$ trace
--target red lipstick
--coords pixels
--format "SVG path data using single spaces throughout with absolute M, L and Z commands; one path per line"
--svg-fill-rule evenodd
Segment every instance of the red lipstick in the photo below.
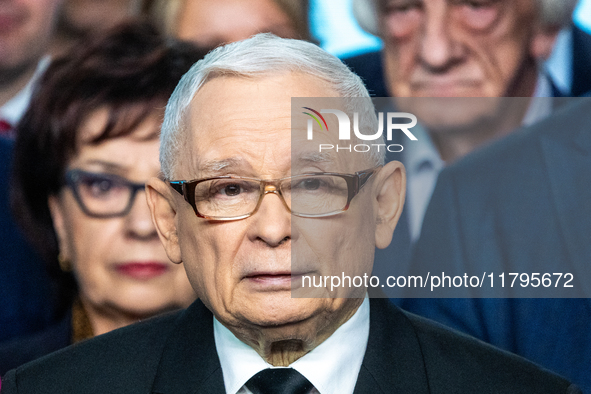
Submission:
M 142 280 L 148 280 L 159 276 L 164 274 L 168 269 L 168 264 L 157 262 L 127 262 L 116 266 L 116 270 L 121 274 L 135 279 Z

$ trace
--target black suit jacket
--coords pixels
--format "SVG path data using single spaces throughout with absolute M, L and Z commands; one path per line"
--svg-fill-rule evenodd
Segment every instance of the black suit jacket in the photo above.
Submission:
M 126 393 L 180 394 L 187 393 L 224 393 L 223 376 L 214 341 L 212 315 L 199 300 L 186 310 L 134 325 L 97 337 L 11 371 L 2 380 L 2 394 L 25 393 L 45 394 L 66 393 Z M 400 310 L 386 300 L 373 298 L 370 302 L 370 332 L 368 345 L 355 389 L 355 394 L 404 393 L 579 393 L 578 389 L 562 378 L 541 369 L 525 360 L 493 348 L 474 339 L 448 330 L 434 323 Z
M 0 137 L 0 343 L 15 338 L 31 334 L 47 327 L 53 322 L 53 305 L 51 295 L 50 281 L 41 258 L 34 251 L 30 244 L 26 241 L 11 214 L 9 200 L 9 182 L 12 154 L 12 142 Z
M 39 332 L 32 334 L 11 339 L 0 344 L 0 376 L 2 376 L 8 371 L 26 363 L 66 347 L 72 343 L 72 316 L 70 310 L 59 322 Z
M 546 120 L 527 129 L 519 131 L 490 147 L 467 157 L 444 170 L 441 174 L 424 220 L 421 237 L 416 245 L 411 267 L 437 266 L 439 271 L 465 272 L 471 270 L 517 272 L 571 272 L 584 282 L 579 289 L 590 291 L 589 266 L 591 259 L 591 99 L 579 98 L 575 104 L 562 109 Z M 591 302 L 588 298 L 566 299 L 562 298 L 516 299 L 481 298 L 441 299 L 408 299 L 403 301 L 403 307 L 461 330 L 488 342 L 523 356 L 568 377 L 586 392 L 591 392 Z

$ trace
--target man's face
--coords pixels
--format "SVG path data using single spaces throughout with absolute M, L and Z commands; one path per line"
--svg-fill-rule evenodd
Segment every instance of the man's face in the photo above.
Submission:
M 538 23 L 536 0 L 379 0 L 380 14 L 380 25 L 385 47 L 385 72 L 391 95 L 400 97 L 530 97 L 533 93 L 537 77 L 536 58 L 547 55 L 551 49 L 555 32 L 542 31 Z
M 52 34 L 61 0 L 0 0 L 0 71 L 12 71 L 18 73 L 18 69 L 36 64 L 40 57 L 47 51 Z
M 115 26 L 125 20 L 137 16 L 140 0 L 68 0 L 64 3 L 62 15 L 62 22 L 66 24 L 67 28 L 72 30 L 78 34 L 97 35 Z
M 331 331 L 349 317 L 360 303 L 358 299 L 312 298 L 291 298 L 292 248 L 299 251 L 300 264 L 306 271 L 293 274 L 320 274 L 335 270 L 339 264 L 360 263 L 366 271 L 370 272 L 375 244 L 376 208 L 372 198 L 377 180 L 368 183 L 346 212 L 326 218 L 293 218 L 277 194 L 266 194 L 257 212 L 246 219 L 220 222 L 198 218 L 182 196 L 167 186 L 175 224 L 168 229 L 179 238 L 177 247 L 175 236 L 167 237 L 166 225 L 160 226 L 159 231 L 172 241 L 164 244 L 172 261 L 183 262 L 190 280 L 198 295 L 222 323 L 237 332 L 265 330 L 265 341 L 300 339 L 312 347 L 322 331 Z M 218 77 L 206 83 L 195 96 L 187 119 L 191 135 L 177 163 L 174 178 L 184 180 L 229 175 L 267 179 L 277 179 L 308 172 L 328 172 L 353 173 L 372 166 L 362 160 L 337 160 L 317 161 L 292 159 L 291 124 L 291 97 L 336 97 L 336 93 L 320 79 L 298 73 L 284 73 L 260 78 Z M 151 203 L 158 223 L 158 204 Z M 297 152 L 303 157 L 310 152 Z M 261 339 L 250 337 L 253 343 Z
M 179 38 L 194 42 L 205 47 L 213 47 L 226 43 L 242 40 L 258 33 L 267 32 L 286 38 L 297 38 L 297 31 L 289 17 L 273 0 L 185 0 L 180 8 L 175 33 Z

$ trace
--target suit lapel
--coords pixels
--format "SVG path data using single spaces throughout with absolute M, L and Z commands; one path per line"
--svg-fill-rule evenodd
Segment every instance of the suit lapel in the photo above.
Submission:
M 580 279 L 588 275 L 588 260 L 591 255 L 591 202 L 591 134 L 588 129 L 591 122 L 591 100 L 585 99 L 580 99 L 581 104 L 576 105 L 579 109 L 573 117 L 573 111 L 568 111 L 569 117 L 560 117 L 546 126 L 549 130 L 554 129 L 561 132 L 548 132 L 541 136 L 540 143 L 546 166 L 551 190 L 561 231 L 569 254 L 569 259 L 574 269 L 580 271 Z
M 370 332 L 368 344 L 354 393 L 359 394 L 398 393 L 428 393 L 427 378 L 419 344 L 412 326 L 404 314 L 386 299 L 372 299 L 370 303 Z M 180 315 L 172 334 L 166 341 L 152 388 L 152 394 L 210 394 L 225 393 L 222 371 L 215 346 L 212 315 L 200 301 L 196 302 Z
M 210 394 L 225 393 L 222 371 L 215 345 L 213 330 L 213 318 L 211 312 L 198 300 L 180 315 L 175 328 L 165 344 L 153 385 L 152 394 L 165 394 L 204 393 Z
M 404 314 L 387 299 L 371 299 L 370 304 L 370 331 L 368 344 L 354 393 L 356 394 L 403 393 L 428 393 L 429 391 L 426 372 L 421 350 L 414 329 Z

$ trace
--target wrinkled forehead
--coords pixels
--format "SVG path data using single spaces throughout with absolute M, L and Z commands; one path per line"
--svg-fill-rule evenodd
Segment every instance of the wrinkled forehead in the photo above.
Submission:
M 337 97 L 336 92 L 320 79 L 303 73 L 279 73 L 261 77 L 253 78 L 237 76 L 223 76 L 214 78 L 205 83 L 195 96 L 187 113 L 186 125 L 187 141 L 181 148 L 185 153 L 179 164 L 179 175 L 183 177 L 203 177 L 231 173 L 244 176 L 273 177 L 287 176 L 291 173 L 293 152 L 292 135 L 292 97 L 323 96 Z M 300 151 L 297 163 L 327 162 L 328 157 L 315 155 L 311 152 Z

